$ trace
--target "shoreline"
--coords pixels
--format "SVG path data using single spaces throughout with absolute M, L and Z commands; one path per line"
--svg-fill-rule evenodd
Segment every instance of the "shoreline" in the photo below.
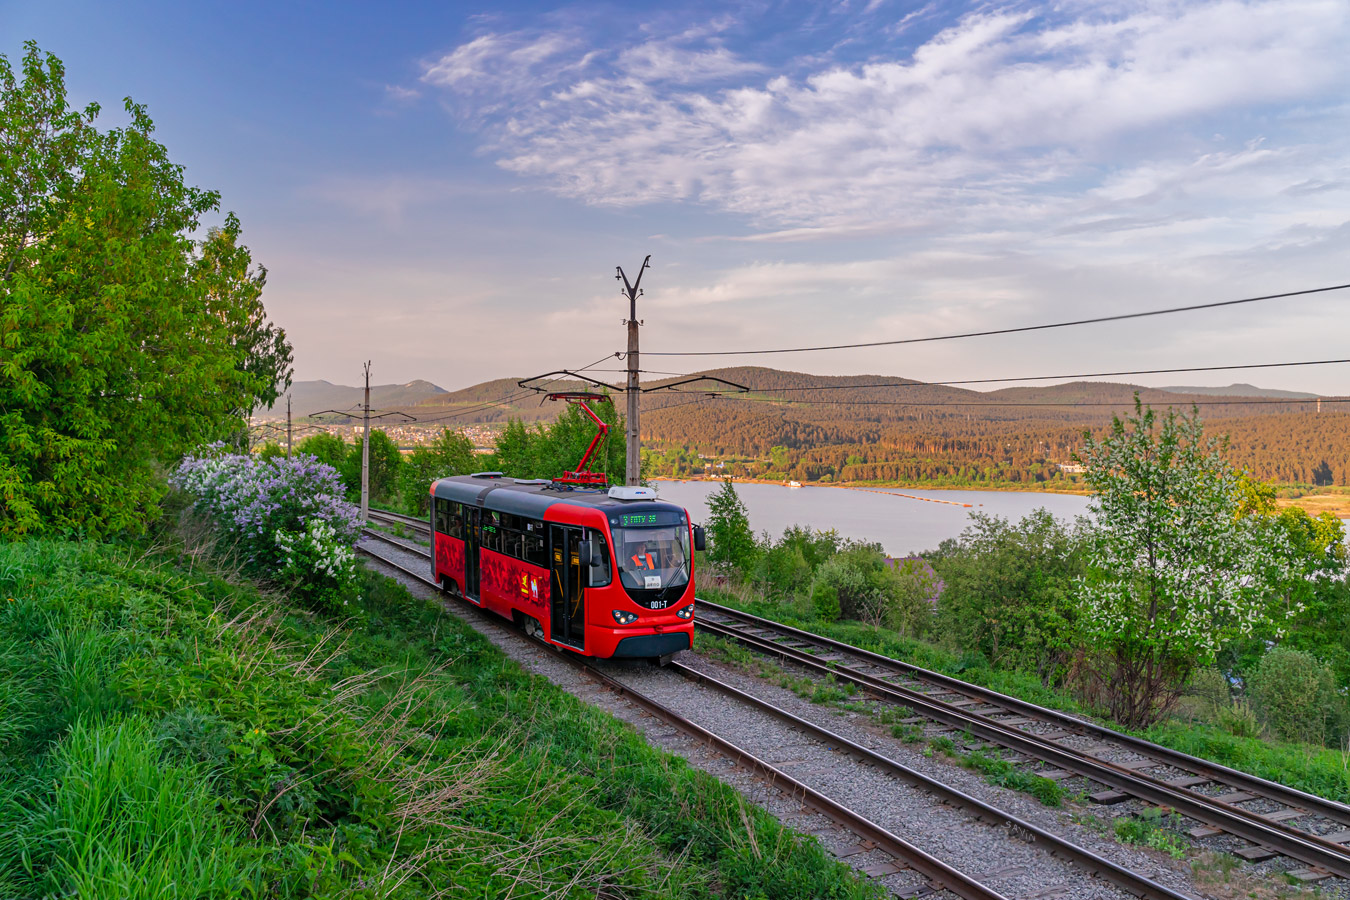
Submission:
M 1091 491 L 1085 488 L 1078 490 L 1071 489 L 1003 486 L 955 486 L 891 482 L 844 482 L 836 483 L 802 482 L 802 487 L 862 490 L 888 489 L 905 490 L 986 492 L 1066 495 L 1071 496 L 1091 496 Z M 1276 498 L 1277 509 L 1296 507 L 1303 509 L 1313 516 L 1326 511 L 1343 520 L 1350 519 L 1350 494 L 1333 493 L 1323 494 L 1310 493 L 1299 498 Z M 647 480 L 654 482 L 722 482 L 723 478 L 715 476 L 692 476 L 685 478 L 654 476 Z M 787 486 L 783 481 L 754 478 L 735 478 L 734 483 Z

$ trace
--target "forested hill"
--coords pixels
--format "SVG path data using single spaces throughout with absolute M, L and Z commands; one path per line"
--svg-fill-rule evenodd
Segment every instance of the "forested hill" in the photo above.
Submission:
M 751 393 L 699 400 L 696 394 L 648 394 L 642 430 L 658 474 L 693 474 L 701 468 L 699 456 L 742 459 L 730 467 L 741 475 L 798 480 L 927 482 L 943 484 L 1023 484 L 1076 481 L 1060 464 L 1071 464 L 1085 429 L 1105 430 L 1112 418 L 1132 411 L 1135 393 L 1154 408 L 1199 406 L 1211 432 L 1231 436 L 1231 461 L 1265 479 L 1285 482 L 1346 484 L 1350 468 L 1350 413 L 1345 405 L 1327 403 L 1318 414 L 1316 402 L 1270 398 L 1184 394 L 1117 383 L 1084 382 L 983 391 L 882 376 L 821 376 L 744 367 L 704 372 L 754 389 Z M 679 388 L 688 391 L 718 386 L 706 383 Z
M 696 474 L 706 469 L 699 456 L 722 458 L 739 474 L 783 479 L 921 482 L 956 484 L 1022 484 L 1075 480 L 1060 467 L 1071 462 L 1085 429 L 1106 429 L 1113 416 L 1132 412 L 1135 393 L 1154 408 L 1198 406 L 1212 433 L 1231 436 L 1230 459 L 1266 479 L 1284 482 L 1350 484 L 1350 404 L 1324 403 L 1319 414 L 1316 402 L 1270 395 L 1279 393 L 1244 385 L 1188 393 L 1117 383 L 1087 382 L 982 390 L 983 386 L 936 385 L 885 375 L 823 376 L 759 367 L 733 367 L 699 372 L 751 389 L 745 393 L 706 394 L 731 389 L 712 380 L 676 386 L 677 378 L 643 382 L 645 387 L 675 386 L 670 390 L 644 394 L 642 436 L 652 454 L 653 474 Z M 563 406 L 521 389 L 508 377 L 449 392 L 431 393 L 400 407 L 423 421 L 438 419 L 453 427 L 463 424 L 552 421 Z M 579 390 L 581 383 L 551 383 L 552 390 Z M 1248 388 L 1254 396 L 1232 394 L 1232 390 Z

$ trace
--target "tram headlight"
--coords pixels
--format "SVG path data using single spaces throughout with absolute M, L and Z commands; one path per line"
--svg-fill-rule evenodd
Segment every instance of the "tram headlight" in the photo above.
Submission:
M 613 618 L 620 625 L 630 625 L 638 619 L 637 614 L 630 612 L 616 609 L 612 611 Z
M 676 614 L 679 618 L 687 620 L 692 618 L 694 613 L 694 604 L 690 604 L 676 611 Z

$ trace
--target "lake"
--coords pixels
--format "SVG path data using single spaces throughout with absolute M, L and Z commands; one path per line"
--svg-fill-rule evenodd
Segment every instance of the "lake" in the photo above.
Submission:
M 972 491 L 931 491 L 895 488 L 852 489 L 812 486 L 793 488 L 775 484 L 735 483 L 736 490 L 749 511 L 750 524 L 757 534 L 767 531 L 776 538 L 790 525 L 809 526 L 817 530 L 836 529 L 843 537 L 878 542 L 893 557 L 936 548 L 942 540 L 958 536 L 969 523 L 972 511 L 1017 520 L 1041 506 L 1066 522 L 1087 511 L 1088 496 L 1025 492 Z M 653 481 L 661 499 L 685 506 L 696 523 L 707 521 L 707 498 L 720 488 L 720 482 L 706 481 Z

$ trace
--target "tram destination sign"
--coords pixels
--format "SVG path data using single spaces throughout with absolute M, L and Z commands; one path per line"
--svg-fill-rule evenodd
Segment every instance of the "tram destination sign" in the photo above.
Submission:
M 625 528 L 666 526 L 683 524 L 683 517 L 681 513 L 674 511 L 654 511 L 643 513 L 621 514 L 615 520 L 611 518 L 611 523 Z

